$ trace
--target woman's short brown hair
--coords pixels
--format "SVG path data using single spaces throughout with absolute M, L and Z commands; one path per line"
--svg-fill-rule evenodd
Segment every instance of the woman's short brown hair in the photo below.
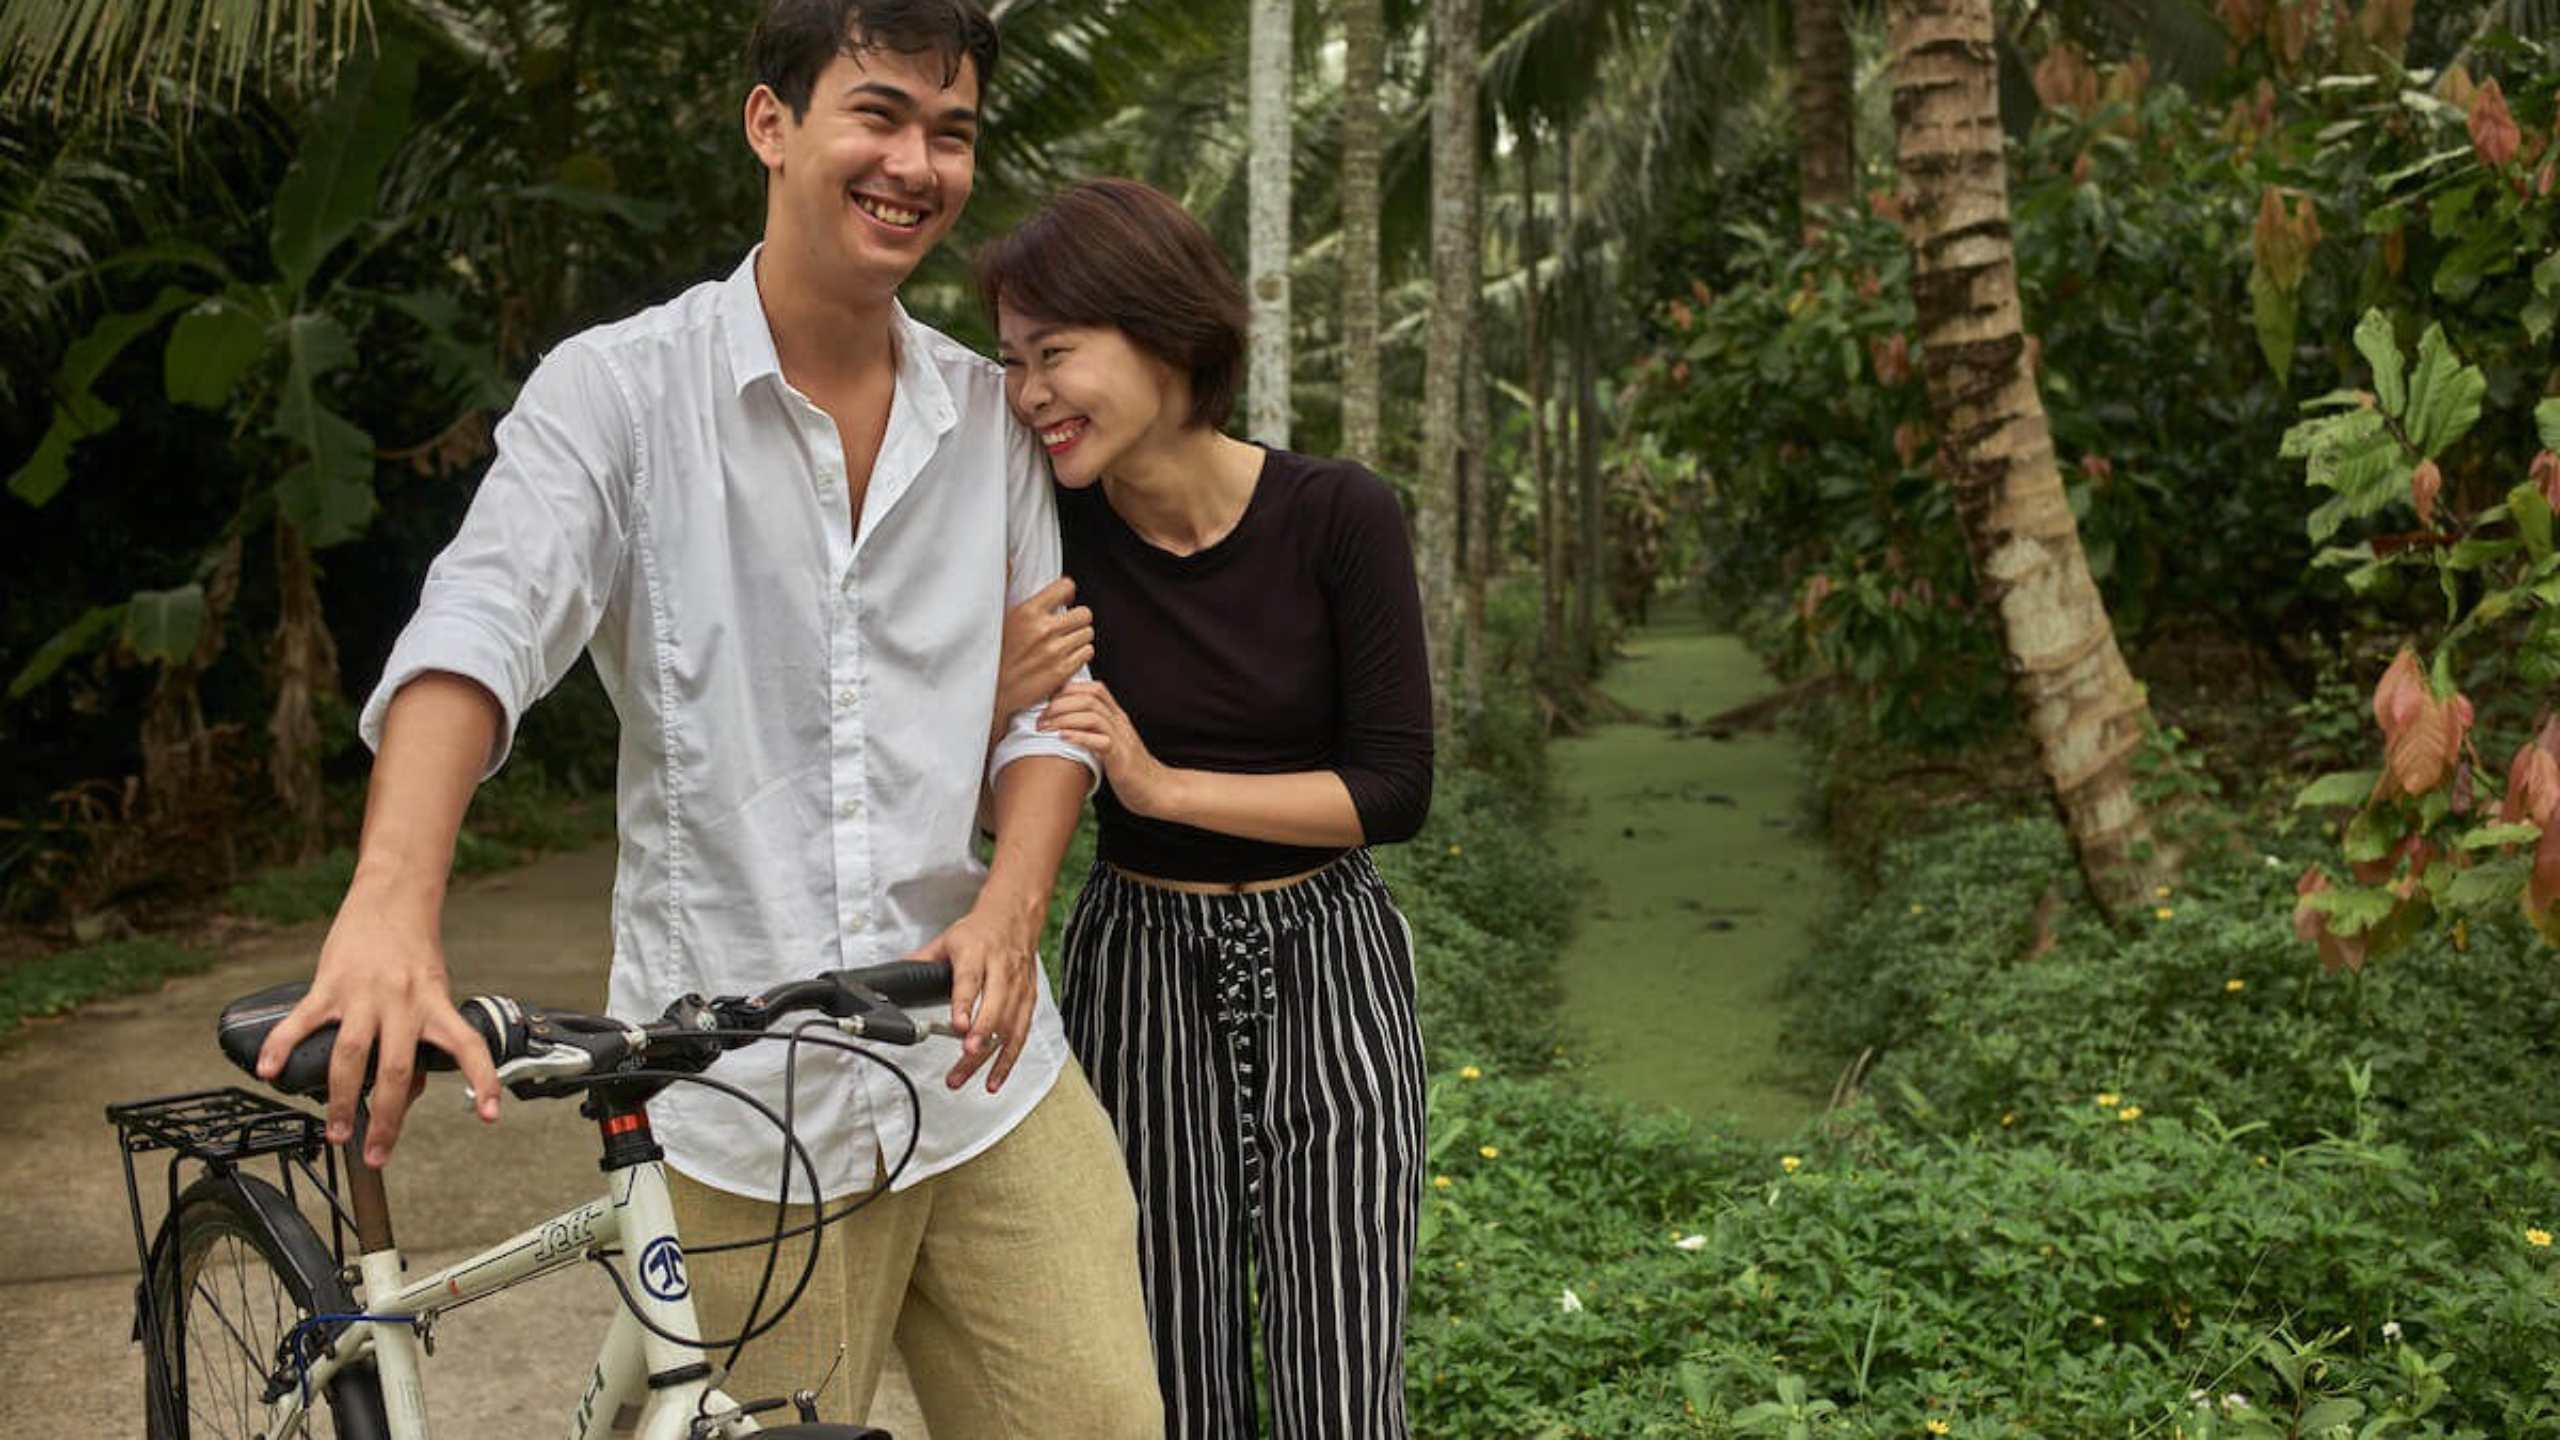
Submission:
M 1191 394 L 1190 424 L 1222 427 L 1233 411 L 1243 362 L 1248 311 L 1245 294 L 1208 232 L 1172 198 L 1137 180 L 1109 178 L 1080 182 L 1052 196 L 1028 220 L 982 249 L 974 266 L 980 296 L 992 324 L 1000 304 L 1052 324 L 1117 328 L 1144 352 L 1187 375 Z

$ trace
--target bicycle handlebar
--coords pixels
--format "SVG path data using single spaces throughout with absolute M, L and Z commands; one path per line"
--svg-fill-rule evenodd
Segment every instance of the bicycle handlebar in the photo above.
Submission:
M 476 995 L 458 1002 L 463 1016 L 486 1044 L 508 1088 L 522 1098 L 558 1096 L 584 1087 L 578 1083 L 630 1067 L 698 1074 L 728 1050 L 742 1046 L 788 1015 L 817 1010 L 860 1038 L 893 1044 L 918 1044 L 928 1032 L 901 1008 L 948 1001 L 952 974 L 945 962 L 897 961 L 788 981 L 753 996 L 681 997 L 653 1022 L 631 1022 L 601 1015 L 529 1006 L 503 995 Z M 253 1075 L 263 1041 L 309 991 L 309 982 L 292 982 L 240 998 L 226 1006 L 218 1023 L 218 1041 L 231 1062 Z M 323 1099 L 339 1026 L 333 1021 L 300 1040 L 270 1084 L 284 1094 Z M 416 1059 L 421 1070 L 452 1071 L 457 1063 L 439 1047 L 421 1042 Z M 374 1082 L 374 1057 L 368 1057 L 364 1085 Z

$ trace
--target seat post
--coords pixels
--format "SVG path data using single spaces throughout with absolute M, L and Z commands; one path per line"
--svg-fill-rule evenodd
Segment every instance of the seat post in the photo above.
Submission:
M 359 1254 L 371 1254 L 393 1249 L 394 1243 L 390 1210 L 381 1172 L 363 1162 L 363 1152 L 370 1121 L 369 1103 L 359 1100 L 351 1136 L 343 1146 L 347 1190 L 354 1216 Z

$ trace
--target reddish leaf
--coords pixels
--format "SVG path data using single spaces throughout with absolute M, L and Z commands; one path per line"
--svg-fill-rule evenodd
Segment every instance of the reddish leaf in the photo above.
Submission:
M 2412 496 L 2420 525 L 2433 528 L 2436 503 L 2443 483 L 2440 470 L 2433 459 L 2421 461 L 2414 471 L 2411 480 Z
M 2093 481 L 2102 483 L 2112 478 L 2114 467 L 2112 461 L 2102 455 L 2090 454 L 2083 456 L 2079 463 L 2082 473 Z
M 1907 336 L 1897 333 L 1892 336 L 1870 340 L 1871 358 L 1878 382 L 1888 388 L 1901 386 L 1911 378 L 1910 348 Z
M 2505 794 L 2497 813 L 2498 823 L 2507 824 L 2530 820 L 2549 829 L 2560 822 L 2560 759 L 2531 741 L 2520 747 L 2510 765 Z
M 2218 0 L 2214 11 L 2229 33 L 2236 48 L 2245 48 L 2254 42 L 2264 26 L 2264 11 L 2260 0 Z
M 2505 101 L 2499 81 L 2493 78 L 2481 84 L 2471 98 L 2468 113 L 2468 127 L 2475 151 L 2483 162 L 2492 169 L 2501 168 L 2513 158 L 2521 138 L 2519 127 Z
M 1826 573 L 1817 573 L 1807 581 L 1800 603 L 1800 612 L 1803 620 L 1809 627 L 1817 620 L 1819 611 L 1835 587 L 1831 579 Z
M 2458 761 L 2473 717 L 2469 700 L 2458 695 L 2442 700 L 2423 693 L 2420 701 L 2386 745 L 2386 775 L 2402 794 L 2424 795 L 2446 781 Z
M 2068 108 L 2085 113 L 2094 108 L 2101 92 L 2097 72 L 2077 46 L 2067 40 L 2055 45 L 2037 66 L 2032 77 L 2033 88 L 2042 104 L 2048 108 Z
M 2535 456 L 2529 472 L 2529 482 L 2536 486 L 2545 501 L 2556 511 L 2560 511 L 2560 454 L 2546 449 Z
M 2360 971 L 2363 965 L 2366 947 L 2363 938 L 2337 935 L 2330 931 L 2328 914 L 2306 904 L 2298 904 L 2294 914 L 2294 926 L 2298 937 L 2314 943 L 2325 971 L 2334 972 L 2340 969 Z M 2297 894 L 2305 898 L 2331 888 L 2329 879 L 2322 868 L 2314 864 L 2297 882 Z
M 2560 825 L 2546 825 L 2538 843 L 2525 897 L 2528 912 L 2536 917 L 2536 923 L 2550 933 L 2543 918 L 2560 908 Z
M 2404 645 L 2378 684 L 2373 699 L 2373 713 L 2387 740 L 2394 738 L 2409 722 L 2427 697 L 2426 681 L 2415 650 Z

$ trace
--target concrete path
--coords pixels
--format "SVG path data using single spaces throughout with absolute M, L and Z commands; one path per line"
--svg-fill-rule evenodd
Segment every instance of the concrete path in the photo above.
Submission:
M 118 1152 L 103 1112 L 109 1102 L 251 1082 L 224 1062 L 213 1041 L 214 1018 L 227 999 L 309 973 L 325 928 L 316 924 L 275 933 L 239 947 L 226 964 L 148 995 L 99 1003 L 0 1043 L 0 1357 L 7 1356 L 11 1383 L 0 1391 L 0 1429 L 112 1435 L 142 1433 L 141 1354 L 128 1340 L 136 1265 Z M 455 1076 L 436 1076 L 415 1112 L 388 1177 L 397 1233 L 417 1264 L 447 1264 L 597 1192 L 594 1132 L 569 1102 L 510 1103 L 494 1130 L 469 1117 Z M 603 1277 L 587 1269 L 569 1271 L 453 1313 L 440 1328 L 426 1377 L 430 1414 L 440 1435 L 469 1438 L 563 1432 L 616 1299 Z M 561 856 L 459 885 L 447 906 L 446 943 L 458 990 L 507 992 L 541 1003 L 592 1008 L 602 1000 L 612 856 L 610 848 Z M 925 1437 L 903 1370 L 892 1366 L 871 1420 L 904 1440 Z M 165 1190 L 152 1156 L 144 1202 L 155 1218 Z M 842 1422 L 848 1410 L 841 1394 L 829 1396 L 824 1418 Z

